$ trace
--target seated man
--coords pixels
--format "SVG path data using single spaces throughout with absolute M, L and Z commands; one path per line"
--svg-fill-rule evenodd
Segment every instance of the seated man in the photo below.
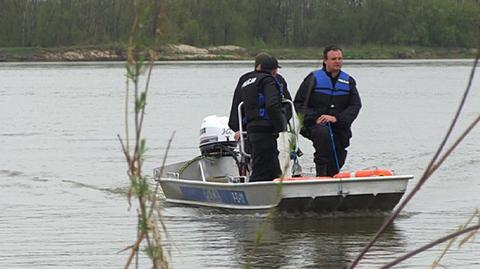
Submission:
M 294 102 L 297 113 L 303 117 L 303 126 L 301 134 L 313 142 L 314 150 L 315 148 L 314 159 L 317 176 L 332 176 L 338 173 L 346 160 L 347 150 L 351 136 L 351 125 L 356 118 L 361 108 L 361 102 L 359 94 L 357 90 L 355 80 L 349 75 L 341 70 L 343 63 L 343 52 L 339 47 L 333 46 L 328 46 L 323 53 L 323 68 L 310 73 L 304 80 L 296 94 Z

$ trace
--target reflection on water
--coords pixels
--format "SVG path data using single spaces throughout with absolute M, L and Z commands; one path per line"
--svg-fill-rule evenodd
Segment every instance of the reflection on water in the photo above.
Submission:
M 266 265 L 275 268 L 287 266 L 304 268 L 308 267 L 327 268 L 344 268 L 351 260 L 351 254 L 358 251 L 358 242 L 366 242 L 383 223 L 385 216 L 350 217 L 346 216 L 338 217 L 331 216 L 325 217 L 314 216 L 302 217 L 284 217 L 276 218 L 266 224 L 264 237 L 261 244 L 252 260 L 253 267 Z M 382 245 L 383 252 L 391 255 L 395 253 L 401 245 L 401 237 L 393 226 L 385 235 Z M 234 238 L 239 238 L 239 242 L 246 242 L 248 252 L 243 255 L 243 259 L 248 259 L 251 253 L 251 245 L 247 244 L 251 240 L 245 240 L 245 234 L 253 235 L 259 229 L 258 225 L 250 225 L 251 230 L 235 229 Z M 234 227 L 249 227 L 248 224 L 243 224 L 244 220 L 233 222 Z
M 382 213 L 359 214 L 301 215 L 281 214 L 269 219 L 267 213 L 256 213 L 234 214 L 219 210 L 189 207 L 167 207 L 167 213 L 181 212 L 180 216 L 166 216 L 167 222 L 171 223 L 170 233 L 178 235 L 171 238 L 180 249 L 179 251 L 192 248 L 201 248 L 203 253 L 212 253 L 223 252 L 228 256 L 198 257 L 197 262 L 207 267 L 213 262 L 229 267 L 236 267 L 240 264 L 254 267 L 287 268 L 344 268 L 353 258 L 352 253 L 357 253 L 383 223 L 387 216 Z M 373 249 L 372 254 L 383 259 L 390 259 L 399 253 L 405 251 L 404 234 L 393 224 L 387 231 L 378 245 Z M 202 240 L 183 241 L 184 235 L 179 235 L 187 222 L 189 226 L 197 226 L 196 232 Z M 261 245 L 255 248 L 255 242 L 261 230 Z M 367 266 L 378 266 L 383 263 L 377 261 L 369 261 Z M 184 245 L 178 246 L 179 241 Z
M 0 241 L 0 268 L 120 268 L 125 264 L 127 253 L 117 253 L 132 243 L 136 235 L 135 209 L 128 211 L 126 167 L 116 135 L 123 132 L 124 63 L 0 63 L 0 124 Z M 172 268 L 237 268 L 249 263 L 255 268 L 342 268 L 355 257 L 385 219 L 386 215 L 279 215 L 268 221 L 265 213 L 232 214 L 222 211 L 165 204 L 163 212 L 168 231 L 166 242 L 171 252 Z M 471 60 L 389 61 L 348 61 L 344 69 L 356 78 L 364 106 L 353 128 L 353 139 L 345 169 L 356 170 L 371 166 L 390 168 L 401 174 L 412 174 L 417 177 L 409 184 L 409 190 L 422 173 L 452 119 L 470 71 Z M 227 115 L 230 107 L 233 90 L 239 76 L 252 69 L 252 61 L 236 62 L 162 62 L 156 65 L 148 105 L 144 132 L 149 150 L 144 169 L 147 174 L 159 165 L 172 131 L 177 131 L 167 160 L 174 162 L 190 159 L 199 154 L 198 131 L 202 119 L 208 115 Z M 476 128 L 406 209 L 361 263 L 359 268 L 376 268 L 402 254 L 454 230 L 472 214 L 474 208 L 480 206 L 480 184 L 475 175 L 480 167 L 480 133 Z M 320 65 L 319 61 L 283 61 L 281 72 L 287 80 L 292 95 L 307 74 Z M 478 243 L 471 243 L 448 255 L 444 264 L 452 268 L 479 268 Z M 396 267 L 401 268 L 425 268 L 442 252 L 439 246 Z M 472 91 L 459 124 L 462 129 L 477 115 L 480 91 Z M 301 159 L 302 167 L 311 167 L 313 150 L 309 142 L 301 138 L 300 145 L 305 154 Z M 252 257 L 257 232 L 262 226 L 265 231 L 260 245 Z M 477 78 L 472 89 L 480 88 Z

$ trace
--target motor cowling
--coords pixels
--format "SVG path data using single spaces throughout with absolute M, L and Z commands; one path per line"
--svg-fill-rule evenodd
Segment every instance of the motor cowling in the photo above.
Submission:
M 237 142 L 234 138 L 235 132 L 228 127 L 228 117 L 222 116 L 211 115 L 204 118 L 201 125 L 200 132 L 199 147 L 202 155 L 214 155 L 225 156 L 235 154 L 234 152 L 237 147 Z

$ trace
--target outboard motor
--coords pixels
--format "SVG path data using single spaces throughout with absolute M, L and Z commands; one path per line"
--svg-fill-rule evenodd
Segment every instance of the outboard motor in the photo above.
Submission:
M 237 142 L 234 138 L 235 132 L 228 127 L 228 117 L 222 116 L 211 115 L 203 119 L 200 130 L 200 142 L 199 146 L 202 156 L 233 156 L 239 154 L 235 151 L 237 147 Z

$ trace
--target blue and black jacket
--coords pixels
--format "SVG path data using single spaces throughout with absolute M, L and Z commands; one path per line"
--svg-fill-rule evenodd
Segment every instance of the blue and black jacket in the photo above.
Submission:
M 278 83 L 284 84 L 283 92 L 289 95 L 285 97 L 291 98 L 286 88 L 286 84 L 283 78 L 279 79 L 279 75 L 275 78 L 269 73 L 261 71 L 253 71 L 245 74 L 240 78 L 234 93 L 229 120 L 229 127 L 235 131 L 239 131 L 239 122 L 237 108 L 240 102 L 244 102 L 243 108 L 244 122 L 247 132 L 254 133 L 278 133 L 286 130 L 287 116 L 282 107 L 282 90 Z
M 351 125 L 357 116 L 361 108 L 361 100 L 357 89 L 355 80 L 345 72 L 341 71 L 338 76 L 334 78 L 323 68 L 311 73 L 305 78 L 296 94 L 294 102 L 297 113 L 303 114 L 303 127 L 302 134 L 308 138 L 308 129 L 315 124 L 317 118 L 323 114 L 331 115 L 336 117 L 337 122 L 332 125 L 333 130 L 344 147 L 348 147 L 351 136 Z

